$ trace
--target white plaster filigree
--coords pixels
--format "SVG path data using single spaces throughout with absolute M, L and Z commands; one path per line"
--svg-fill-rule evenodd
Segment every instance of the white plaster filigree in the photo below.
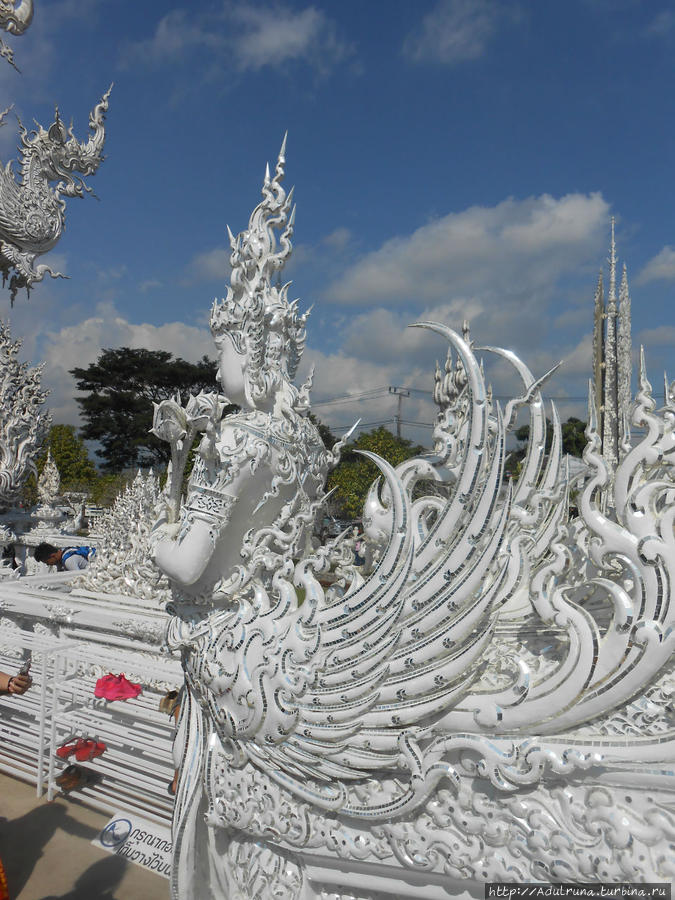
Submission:
M 51 456 L 51 450 L 48 449 L 47 459 L 37 482 L 37 488 L 40 504 L 46 507 L 51 507 L 58 495 L 60 487 L 60 477 L 58 469 Z
M 235 838 L 230 841 L 227 848 L 228 874 L 228 884 L 218 885 L 224 891 L 219 895 L 230 897 L 234 900 L 249 900 L 254 897 L 278 897 L 287 900 L 300 900 L 303 884 L 303 873 L 299 865 L 287 855 L 281 856 L 271 848 L 257 842 L 246 840 L 242 841 Z
M 48 619 L 55 624 L 71 624 L 76 611 L 74 607 L 66 605 L 62 603 L 46 603 L 44 608 L 46 609 Z
M 4 656 L 17 659 L 22 657 L 22 650 L 19 642 L 15 640 L 11 640 L 8 644 L 3 644 L 0 639 L 0 653 Z M 18 635 L 21 629 L 18 623 L 7 617 L 2 617 L 0 620 L 0 634 L 3 632 L 9 632 L 13 635 Z
M 25 363 L 19 363 L 17 356 L 23 342 L 12 341 L 9 326 L 0 322 L 0 506 L 9 506 L 15 499 L 25 479 L 31 472 L 36 473 L 35 459 L 50 424 L 50 417 L 43 409 L 44 402 L 49 392 L 41 388 L 42 366 L 31 368 Z
M 91 524 L 91 530 L 97 534 L 98 549 L 88 568 L 78 580 L 76 587 L 107 594 L 120 594 L 144 600 L 154 605 L 169 600 L 168 582 L 151 563 L 150 534 L 161 495 L 158 480 L 152 473 L 144 474 L 139 471 L 131 484 L 120 494 L 111 508 Z

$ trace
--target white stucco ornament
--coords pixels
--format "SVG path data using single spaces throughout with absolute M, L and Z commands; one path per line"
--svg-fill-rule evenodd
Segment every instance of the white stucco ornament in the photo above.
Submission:
M 0 322 L 0 507 L 8 507 L 15 501 L 26 477 L 32 472 L 36 474 L 35 459 L 49 427 L 51 420 L 43 405 L 49 392 L 41 388 L 41 381 L 43 366 L 31 367 L 19 361 L 18 356 L 22 342 L 12 340 L 9 325 Z
M 14 36 L 22 35 L 31 24 L 34 12 L 33 0 L 0 0 L 0 29 Z M 13 49 L 0 37 L 0 58 L 4 59 L 14 68 L 19 71 L 14 60 Z
M 37 483 L 37 489 L 39 501 L 42 506 L 49 506 L 53 504 L 58 496 L 60 488 L 60 475 L 57 467 L 51 456 L 51 449 L 48 449 L 47 457 L 43 469 L 38 478 Z
M 363 518 L 370 565 L 356 567 L 350 534 L 311 551 L 306 538 L 322 502 L 325 475 L 340 451 L 327 452 L 308 416 L 310 379 L 300 390 L 292 384 L 304 345 L 306 319 L 277 277 L 290 253 L 294 211 L 281 184 L 285 163 L 283 146 L 273 177 L 266 173 L 262 198 L 244 232 L 231 239 L 232 274 L 225 299 L 214 304 L 211 319 L 224 398 L 241 409 L 221 420 L 222 403 L 206 399 L 195 432 L 204 432 L 179 512 L 167 501 L 153 531 L 154 560 L 172 584 L 168 644 L 181 652 L 187 686 L 174 753 L 180 774 L 174 817 L 173 898 L 372 896 L 399 873 L 399 896 L 432 896 L 462 881 L 661 881 L 675 875 L 672 759 L 675 737 L 671 711 L 675 565 L 673 478 L 675 408 L 671 394 L 657 412 L 643 368 L 631 425 L 645 431 L 610 475 L 599 447 L 592 393 L 585 460 L 591 473 L 580 491 L 580 516 L 568 523 L 568 475 L 562 463 L 560 421 L 552 405 L 553 443 L 545 453 L 546 413 L 539 379 L 511 352 L 487 346 L 516 369 L 523 391 L 503 408 L 493 400 L 470 336 L 433 321 L 416 324 L 446 340 L 451 351 L 444 372 L 437 368 L 434 396 L 439 408 L 432 454 L 393 467 L 369 453 L 383 474 L 367 499 Z M 155 430 L 172 444 L 174 463 L 168 497 L 180 497 L 184 445 L 197 402 L 191 412 L 165 409 L 156 415 Z M 510 481 L 504 475 L 505 440 L 521 406 L 529 413 L 530 439 L 519 477 Z
M 43 263 L 35 266 L 36 258 L 53 249 L 59 240 L 64 227 L 66 199 L 84 196 L 92 190 L 84 183 L 84 178 L 95 174 L 102 160 L 105 137 L 105 121 L 112 84 L 89 115 L 90 136 L 86 142 L 79 142 L 70 128 L 65 127 L 57 108 L 54 121 L 46 131 L 40 124 L 31 133 L 19 122 L 20 145 L 17 177 L 10 163 L 0 169 L 0 270 L 4 285 L 8 278 L 12 304 L 19 289 L 25 287 L 28 291 L 47 274 L 53 277 L 64 277 Z

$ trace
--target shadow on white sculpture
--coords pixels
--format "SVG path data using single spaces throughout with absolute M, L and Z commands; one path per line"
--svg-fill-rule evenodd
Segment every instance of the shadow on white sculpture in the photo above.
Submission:
M 172 444 L 173 470 L 164 509 L 154 529 L 154 559 L 172 583 L 168 645 L 181 652 L 187 687 L 174 752 L 180 775 L 174 815 L 172 897 L 327 897 L 342 894 L 369 897 L 385 875 L 462 894 L 462 881 L 661 881 L 675 874 L 672 840 L 675 816 L 662 791 L 671 790 L 675 729 L 671 710 L 675 564 L 673 480 L 675 406 L 672 390 L 658 412 L 643 368 L 630 422 L 646 432 L 611 473 L 598 449 L 597 415 L 590 390 L 586 480 L 579 499 L 580 517 L 568 522 L 568 487 L 558 414 L 552 404 L 553 442 L 545 453 L 546 410 L 538 381 L 512 352 L 486 346 L 516 368 L 523 391 L 503 408 L 493 400 L 470 336 L 431 321 L 416 324 L 448 341 L 451 352 L 444 374 L 437 370 L 434 395 L 439 407 L 432 454 L 392 467 L 370 453 L 384 477 L 370 489 L 363 518 L 373 571 L 355 567 L 350 535 L 308 553 L 306 535 L 323 500 L 324 477 L 341 450 L 326 451 L 307 415 L 311 379 L 299 390 L 292 383 L 305 340 L 305 320 L 277 277 L 290 253 L 294 210 L 282 186 L 284 146 L 273 177 L 266 173 L 262 198 L 245 231 L 231 241 L 232 273 L 226 299 L 214 304 L 211 319 L 224 395 L 192 398 L 185 410 L 171 400 L 156 408 L 154 432 Z M 520 475 L 510 483 L 504 474 L 504 447 L 520 406 L 529 411 L 530 439 Z M 177 512 L 186 446 L 203 431 L 185 498 Z M 237 403 L 242 411 L 219 420 L 225 400 Z M 344 874 L 368 863 L 353 882 Z

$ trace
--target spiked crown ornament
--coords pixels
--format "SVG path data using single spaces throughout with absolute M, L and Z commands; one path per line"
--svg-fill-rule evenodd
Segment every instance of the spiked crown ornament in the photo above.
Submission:
M 246 375 L 252 401 L 263 399 L 284 382 L 290 383 L 296 375 L 306 339 L 306 323 L 310 310 L 300 316 L 297 301 L 288 302 L 288 292 L 291 282 L 281 285 L 278 276 L 292 251 L 291 239 L 296 209 L 292 204 L 293 188 L 287 195 L 281 184 L 284 175 L 286 135 L 279 154 L 273 179 L 267 165 L 262 190 L 263 199 L 252 212 L 247 229 L 234 238 L 228 226 L 231 251 L 230 263 L 232 270 L 226 298 L 214 301 L 209 323 L 216 343 L 228 334 L 238 354 L 248 357 Z M 281 233 L 278 243 L 276 233 L 280 229 Z

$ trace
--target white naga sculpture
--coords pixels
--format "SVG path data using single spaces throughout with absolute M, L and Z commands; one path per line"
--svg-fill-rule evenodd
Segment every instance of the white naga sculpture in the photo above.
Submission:
M 443 375 L 438 369 L 434 394 L 439 407 L 433 454 L 392 467 L 370 454 L 385 476 L 368 497 L 363 519 L 373 567 L 357 568 L 350 536 L 309 551 L 306 538 L 323 498 L 324 477 L 340 451 L 327 452 L 307 414 L 310 382 L 297 390 L 292 383 L 305 341 L 305 320 L 277 278 L 291 251 L 293 213 L 282 185 L 284 147 L 273 178 L 266 174 L 262 199 L 244 232 L 231 241 L 232 276 L 225 300 L 214 303 L 211 318 L 225 397 L 209 395 L 158 405 L 154 431 L 172 444 L 173 460 L 167 507 L 154 529 L 154 558 L 173 586 L 168 644 L 181 651 L 186 685 L 174 755 L 180 774 L 175 810 L 172 898 L 447 896 L 463 892 L 462 881 L 664 881 L 675 875 L 672 759 L 675 739 L 672 716 L 675 558 L 673 484 L 675 397 L 669 388 L 665 407 L 656 413 L 643 367 L 631 424 L 647 433 L 622 457 L 612 480 L 599 448 L 592 391 L 586 460 L 591 472 L 578 501 L 581 515 L 568 523 L 568 489 L 558 416 L 552 406 L 553 444 L 545 455 L 546 413 L 539 380 L 509 351 L 485 347 L 514 366 L 524 390 L 503 409 L 492 399 L 472 343 L 442 324 L 418 323 L 448 340 L 452 352 Z M 505 439 L 521 406 L 529 410 L 530 439 L 520 475 L 511 482 L 504 475 Z M 187 450 L 196 431 L 204 432 L 183 504 L 176 508 Z M 219 420 L 226 397 L 242 411 Z M 596 500 L 601 489 L 609 498 L 601 511 Z
M 92 189 L 85 185 L 83 178 L 95 174 L 103 158 L 102 154 L 105 138 L 105 117 L 111 87 L 89 115 L 89 125 L 92 133 L 86 143 L 78 142 L 71 128 L 66 129 L 57 109 L 54 121 L 47 131 L 40 125 L 30 133 L 20 122 L 20 180 L 16 178 L 11 162 L 0 170 L 0 270 L 4 284 L 8 278 L 12 304 L 19 289 L 26 286 L 28 293 L 33 284 L 42 280 L 46 274 L 56 277 L 64 277 L 45 264 L 35 265 L 35 258 L 55 248 L 64 228 L 66 198 L 81 197 Z

